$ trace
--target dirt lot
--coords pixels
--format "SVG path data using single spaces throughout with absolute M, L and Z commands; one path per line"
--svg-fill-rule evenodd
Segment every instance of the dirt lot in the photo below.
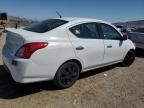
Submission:
M 0 108 L 144 108 L 144 51 L 137 50 L 136 55 L 136 59 L 134 63 L 134 64 L 129 67 L 121 67 L 117 65 L 111 66 L 105 68 L 99 69 L 84 73 L 80 75 L 80 78 L 74 86 L 68 89 L 63 90 L 59 90 L 54 86 L 52 82 L 44 82 L 32 84 L 19 84 L 14 82 L 9 74 L 4 70 L 1 55 L 1 51 L 0 52 Z M 4 36 L 0 38 L 0 50 L 1 50 L 3 45 L 4 41 Z

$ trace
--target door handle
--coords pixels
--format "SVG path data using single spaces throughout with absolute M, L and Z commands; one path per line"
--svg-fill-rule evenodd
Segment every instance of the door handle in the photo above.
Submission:
M 77 48 L 76 46 L 76 50 L 83 50 L 85 48 L 82 46 L 78 46 Z
M 112 48 L 112 45 L 108 45 L 107 48 Z

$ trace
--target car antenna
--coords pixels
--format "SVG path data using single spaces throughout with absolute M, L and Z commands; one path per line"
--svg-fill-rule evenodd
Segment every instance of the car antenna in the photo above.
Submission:
M 57 10 L 56 13 L 61 19 L 62 17 L 62 16 Z

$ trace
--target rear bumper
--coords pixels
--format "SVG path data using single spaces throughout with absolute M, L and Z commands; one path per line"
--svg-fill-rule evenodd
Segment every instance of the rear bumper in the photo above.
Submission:
M 54 74 L 50 73 L 52 71 L 50 67 L 49 70 L 47 65 L 43 65 L 37 64 L 36 63 L 31 61 L 31 60 L 22 59 L 18 59 L 13 57 L 9 54 L 7 49 L 3 47 L 2 56 L 4 63 L 12 76 L 13 80 L 20 83 L 30 83 L 44 81 L 48 80 L 52 80 L 54 76 Z M 14 59 L 17 63 L 16 64 L 12 64 L 12 62 Z

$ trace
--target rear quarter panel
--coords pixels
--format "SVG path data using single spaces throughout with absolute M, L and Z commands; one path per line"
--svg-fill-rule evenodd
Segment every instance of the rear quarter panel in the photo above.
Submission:
M 32 42 L 48 42 L 48 46 L 46 48 L 40 49 L 34 53 L 33 54 L 30 59 L 31 63 L 31 68 L 33 73 L 31 74 L 32 76 L 36 73 L 40 75 L 49 75 L 50 78 L 53 79 L 55 75 L 56 72 L 61 65 L 65 62 L 71 59 L 76 59 L 75 56 L 75 52 L 74 54 L 73 48 L 70 42 L 67 34 L 64 28 L 60 28 L 53 31 L 47 32 L 49 33 L 40 34 L 37 36 L 33 38 L 32 37 L 28 39 L 27 38 L 27 43 Z M 37 67 L 39 68 L 34 68 Z

